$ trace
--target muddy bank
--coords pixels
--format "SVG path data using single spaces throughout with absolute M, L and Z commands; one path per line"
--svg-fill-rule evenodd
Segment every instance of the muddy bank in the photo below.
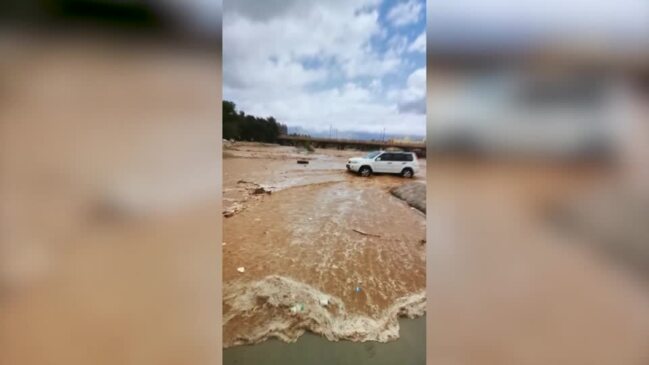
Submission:
M 353 181 L 357 176 L 346 171 L 345 166 L 346 161 L 352 157 L 364 156 L 367 151 L 320 149 L 310 152 L 302 148 L 250 142 L 229 142 L 224 147 L 223 190 L 224 216 L 230 217 L 245 209 L 249 205 L 253 205 L 262 198 L 254 193 L 254 189 L 261 187 L 272 192 L 294 187 L 332 182 Z M 365 180 L 375 186 L 389 189 L 403 184 L 404 180 L 398 177 L 389 175 L 376 175 Z M 420 172 L 414 177 L 413 181 L 425 184 L 426 180 L 426 159 L 420 159 Z M 298 164 L 297 160 L 306 160 L 309 164 Z
M 341 167 L 341 163 L 358 152 L 351 151 L 321 150 L 310 152 L 296 147 L 248 142 L 229 142 L 224 148 L 223 190 L 224 216 L 229 217 L 236 214 L 263 198 L 255 193 L 256 189 L 262 188 L 270 192 L 278 191 L 291 187 L 338 181 L 342 181 L 346 178 Z M 307 164 L 297 164 L 298 160 L 310 162 Z

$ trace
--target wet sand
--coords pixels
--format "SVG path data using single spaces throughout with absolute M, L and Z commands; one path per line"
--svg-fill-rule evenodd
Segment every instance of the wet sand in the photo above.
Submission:
M 223 273 L 224 287 L 224 347 L 259 342 L 275 337 L 291 343 L 307 331 L 320 334 L 330 340 L 389 341 L 399 337 L 398 317 L 413 317 L 423 315 L 425 306 L 425 247 L 421 242 L 425 237 L 425 215 L 389 193 L 390 188 L 410 181 L 397 176 L 384 175 L 362 178 L 344 170 L 344 164 L 349 157 L 365 153 L 352 151 L 322 150 L 309 154 L 290 147 L 268 146 L 238 143 L 233 150 L 223 149 L 230 156 L 224 159 L 224 194 L 229 200 L 224 203 L 242 207 L 235 215 L 224 219 Z M 256 186 L 262 186 L 272 193 L 252 194 Z M 311 162 L 305 166 L 296 163 L 297 158 L 307 158 Z M 425 181 L 422 175 L 415 180 Z

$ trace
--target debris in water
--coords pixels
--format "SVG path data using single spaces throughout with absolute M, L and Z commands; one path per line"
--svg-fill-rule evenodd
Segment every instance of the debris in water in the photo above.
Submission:
M 297 160 L 297 163 L 300 164 L 307 164 L 310 162 L 307 160 Z
M 299 312 L 303 312 L 304 310 L 304 305 L 301 303 L 300 303 L 293 305 L 290 309 L 291 313 L 294 314 L 298 313 Z
M 230 207 L 223 211 L 223 215 L 226 217 L 230 217 L 236 214 L 244 209 L 244 207 L 243 205 L 239 203 L 235 203 Z
M 418 242 L 422 245 L 423 245 L 427 242 L 425 241 L 427 240 L 423 239 Z
M 226 242 L 222 242 L 222 246 L 225 246 L 226 244 Z
M 363 235 L 377 237 L 381 237 L 380 235 L 368 233 L 358 229 L 354 229 L 352 230 L 358 233 Z
M 359 293 L 361 290 L 361 289 L 358 285 L 355 289 L 355 292 Z
M 267 188 L 262 187 L 258 187 L 253 190 L 253 194 L 257 195 L 266 193 L 267 194 L 271 194 L 271 191 L 266 189 Z
M 243 267 L 238 267 L 237 270 L 238 272 L 243 273 L 245 272 L 245 268 Z
M 329 302 L 329 299 L 326 297 L 321 297 L 319 301 L 320 305 L 325 306 L 327 306 Z

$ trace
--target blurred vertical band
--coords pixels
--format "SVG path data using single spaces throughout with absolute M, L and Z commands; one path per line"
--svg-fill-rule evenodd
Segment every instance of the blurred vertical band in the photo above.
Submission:
M 462 0 L 428 2 L 427 52 L 428 236 L 427 245 L 428 311 L 427 359 L 430 364 L 647 364 L 649 360 L 649 228 L 649 42 L 649 2 L 633 0 L 611 2 L 596 0 L 559 1 Z
M 221 362 L 221 78 L 221 1 L 139 0 L 30 0 L 1 2 L 0 11 L 0 364 L 212 364 Z

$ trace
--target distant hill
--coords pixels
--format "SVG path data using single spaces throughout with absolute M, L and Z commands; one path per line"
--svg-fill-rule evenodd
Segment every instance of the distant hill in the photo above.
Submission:
M 384 137 L 381 133 L 358 131 L 350 131 L 348 130 L 344 131 L 338 130 L 337 132 L 321 131 L 312 130 L 299 127 L 294 127 L 288 126 L 288 134 L 293 134 L 308 135 L 313 137 L 330 138 L 366 140 L 379 140 L 383 139 L 387 140 L 392 139 L 403 139 L 407 138 L 413 141 L 422 141 L 425 137 L 421 135 L 386 134 Z

